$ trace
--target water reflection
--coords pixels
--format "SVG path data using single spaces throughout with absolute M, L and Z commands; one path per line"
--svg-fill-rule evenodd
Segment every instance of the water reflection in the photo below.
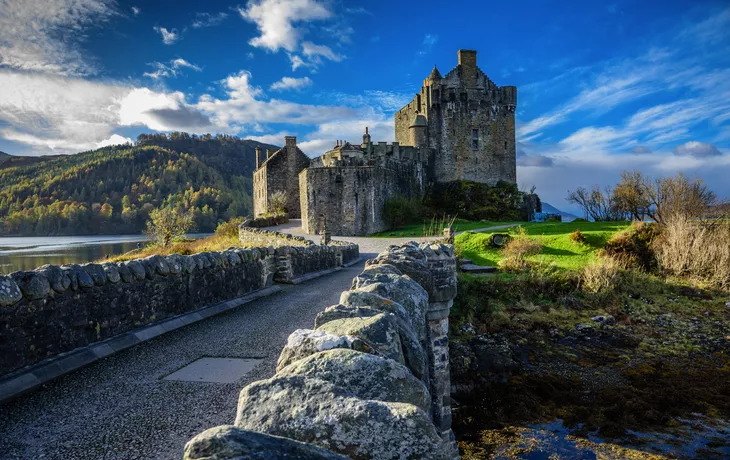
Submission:
M 103 259 L 107 257 L 124 253 L 136 248 L 138 243 L 144 245 L 149 239 L 143 235 L 120 235 L 118 236 L 80 236 L 58 237 L 0 237 L 0 274 L 7 274 L 20 270 L 32 270 L 39 266 L 47 264 L 60 265 L 72 263 L 84 263 Z M 199 238 L 209 234 L 192 234 L 188 237 Z

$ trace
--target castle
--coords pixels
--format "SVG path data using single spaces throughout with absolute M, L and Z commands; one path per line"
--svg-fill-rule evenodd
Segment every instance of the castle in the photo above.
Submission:
M 413 100 L 394 115 L 396 141 L 390 144 L 383 142 L 373 143 L 366 127 L 361 145 L 338 140 L 334 148 L 312 160 L 296 146 L 296 137 L 286 136 L 283 149 L 267 152 L 263 159 L 261 148 L 257 149 L 256 169 L 254 173 L 254 215 L 259 216 L 267 212 L 270 195 L 281 190 L 287 195 L 287 211 L 291 217 L 301 218 L 303 229 L 310 234 L 319 234 L 325 227 L 330 233 L 340 235 L 361 235 L 387 230 L 384 214 L 385 203 L 390 197 L 421 198 L 428 184 L 465 180 L 493 185 L 500 181 L 516 183 L 516 154 L 515 129 L 516 86 L 497 87 L 477 65 L 476 50 L 458 50 L 458 65 L 443 77 L 435 67 Z

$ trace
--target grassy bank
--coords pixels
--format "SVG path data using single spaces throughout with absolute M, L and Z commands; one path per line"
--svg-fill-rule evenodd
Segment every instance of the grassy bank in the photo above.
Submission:
M 242 247 L 237 236 L 215 234 L 208 237 L 200 239 L 187 239 L 176 241 L 166 246 L 159 245 L 153 242 L 148 243 L 140 249 L 136 249 L 129 252 L 98 261 L 96 263 L 105 262 L 115 262 L 126 261 L 156 255 L 162 255 L 164 256 L 174 254 L 188 255 L 208 251 L 222 251 L 232 247 Z
M 543 264 L 553 264 L 560 269 L 569 270 L 578 270 L 594 259 L 597 250 L 603 248 L 608 240 L 616 233 L 628 227 L 629 222 L 578 222 L 564 223 L 556 222 L 554 223 L 521 223 L 519 227 L 512 227 L 498 232 L 503 233 L 516 234 L 520 227 L 526 230 L 528 238 L 539 241 L 543 246 L 542 253 L 526 258 L 530 261 Z M 456 236 L 455 243 L 462 257 L 472 260 L 475 264 L 496 266 L 500 260 L 504 257 L 500 249 L 490 247 L 489 243 L 492 233 L 471 233 L 467 232 Z M 569 235 L 578 229 L 586 237 L 584 242 L 578 243 L 571 240 Z
M 370 236 L 383 238 L 392 237 L 408 237 L 410 236 L 417 237 L 441 235 L 443 231 L 443 221 L 425 221 L 424 223 L 418 224 L 412 224 L 392 230 L 376 233 Z M 453 227 L 456 232 L 475 230 L 497 226 L 513 224 L 518 222 L 505 222 L 481 220 L 479 221 L 470 221 L 462 219 L 455 219 Z

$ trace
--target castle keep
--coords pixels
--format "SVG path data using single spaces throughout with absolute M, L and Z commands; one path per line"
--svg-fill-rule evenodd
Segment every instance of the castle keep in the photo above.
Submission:
M 515 131 L 516 86 L 497 87 L 477 65 L 476 50 L 458 50 L 458 65 L 443 77 L 435 67 L 413 100 L 394 115 L 396 143 L 373 142 L 366 127 L 361 145 L 338 140 L 334 148 L 311 160 L 296 147 L 296 137 L 286 137 L 285 147 L 275 152 L 267 152 L 267 158 L 262 162 L 257 151 L 257 168 L 254 174 L 254 212 L 257 217 L 266 213 L 270 195 L 280 190 L 287 194 L 287 209 L 291 217 L 301 217 L 304 230 L 311 234 L 318 234 L 325 228 L 335 235 L 358 235 L 387 230 L 384 214 L 385 201 L 392 197 L 421 198 L 428 184 L 465 180 L 493 185 L 501 181 L 516 183 L 516 154 Z

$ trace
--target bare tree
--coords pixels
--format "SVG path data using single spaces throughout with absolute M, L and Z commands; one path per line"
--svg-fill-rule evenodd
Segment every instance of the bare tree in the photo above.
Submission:
M 567 198 L 568 201 L 577 205 L 583 210 L 585 217 L 597 221 L 618 221 L 627 219 L 627 213 L 620 208 L 615 202 L 612 189 L 609 186 L 602 190 L 597 184 L 590 190 L 580 187 L 574 191 L 569 191 Z

